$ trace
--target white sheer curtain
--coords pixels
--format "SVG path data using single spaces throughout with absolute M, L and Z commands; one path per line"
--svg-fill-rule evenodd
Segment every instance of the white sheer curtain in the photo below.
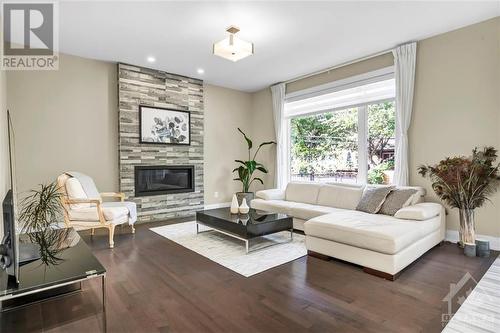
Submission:
M 410 125 L 411 119 L 413 98 L 416 61 L 416 42 L 402 45 L 393 50 L 396 88 L 396 123 L 395 162 L 394 183 L 397 185 L 408 185 L 409 181 L 408 150 L 408 130 Z
M 286 151 L 288 149 L 287 145 L 288 139 L 286 134 L 287 132 L 286 128 L 287 124 L 284 115 L 285 83 L 280 83 L 275 85 L 271 86 L 273 109 L 274 123 L 276 139 L 276 169 L 275 184 L 276 188 L 285 188 L 288 182 L 288 172 L 287 167 L 288 163 L 286 160 L 287 156 Z

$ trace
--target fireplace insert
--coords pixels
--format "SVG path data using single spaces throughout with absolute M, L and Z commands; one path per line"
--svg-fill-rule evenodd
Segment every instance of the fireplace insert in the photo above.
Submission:
M 194 166 L 168 165 L 163 166 L 135 166 L 135 197 L 159 195 L 174 193 L 194 192 Z

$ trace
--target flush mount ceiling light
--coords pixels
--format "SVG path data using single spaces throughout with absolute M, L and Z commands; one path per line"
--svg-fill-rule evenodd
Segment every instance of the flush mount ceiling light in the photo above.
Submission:
M 148 56 L 147 59 L 148 62 L 153 63 L 156 61 L 155 57 L 151 56 Z
M 236 26 L 231 26 L 226 30 L 229 34 L 228 37 L 218 42 L 214 43 L 213 48 L 213 54 L 232 61 L 235 62 L 253 54 L 254 52 L 254 48 L 253 43 L 247 42 L 240 39 L 234 35 L 240 31 Z

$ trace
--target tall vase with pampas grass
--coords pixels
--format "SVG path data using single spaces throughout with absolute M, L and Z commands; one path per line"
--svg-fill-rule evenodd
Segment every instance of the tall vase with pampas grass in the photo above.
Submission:
M 468 244 L 475 244 L 475 209 L 484 205 L 486 201 L 490 201 L 489 197 L 497 190 L 500 184 L 500 176 L 499 172 L 500 164 L 496 164 L 497 154 L 497 150 L 493 147 L 486 147 L 481 150 L 477 148 L 474 149 L 471 156 L 448 157 L 434 165 L 423 165 L 419 167 L 419 173 L 424 177 L 428 177 L 432 182 L 432 188 L 439 198 L 452 208 L 458 208 L 460 221 L 459 240 L 461 246 Z

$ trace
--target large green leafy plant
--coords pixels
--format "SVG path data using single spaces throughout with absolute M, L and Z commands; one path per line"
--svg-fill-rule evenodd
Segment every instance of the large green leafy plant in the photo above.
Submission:
M 260 144 L 255 152 L 252 158 L 252 153 L 253 143 L 251 139 L 238 127 L 238 131 L 243 135 L 248 147 L 248 160 L 245 161 L 241 160 L 236 160 L 234 161 L 240 164 L 240 165 L 232 171 L 238 173 L 238 177 L 233 179 L 242 183 L 242 192 L 249 192 L 250 185 L 255 181 L 257 181 L 264 185 L 263 179 L 257 177 L 253 177 L 254 171 L 259 171 L 264 173 L 268 173 L 268 171 L 264 165 L 256 161 L 257 155 L 260 150 L 263 146 L 275 144 L 275 141 L 270 141 L 264 142 Z

